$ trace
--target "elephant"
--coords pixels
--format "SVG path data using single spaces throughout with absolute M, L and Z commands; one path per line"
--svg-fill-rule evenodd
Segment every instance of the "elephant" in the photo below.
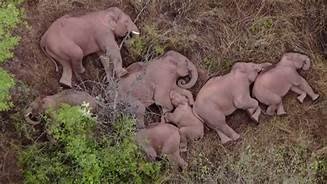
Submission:
M 175 91 L 171 91 L 170 96 L 172 103 L 176 108 L 175 109 L 172 113 L 166 113 L 165 116 L 166 121 L 169 122 L 176 124 L 176 126 L 180 128 L 181 138 L 181 151 L 183 152 L 187 151 L 187 139 L 192 140 L 198 140 L 202 138 L 203 138 L 204 132 L 204 128 L 203 124 L 198 117 L 196 117 L 191 106 L 190 105 L 188 99 L 184 96 Z
M 200 90 L 196 98 L 193 109 L 194 113 L 198 116 L 211 128 L 217 132 L 223 144 L 224 144 L 230 141 L 234 141 L 240 138 L 239 134 L 226 124 L 226 116 L 232 114 L 237 109 L 247 110 L 251 117 L 253 119 L 258 122 L 261 111 L 260 107 L 258 105 L 258 101 L 250 96 L 250 84 L 254 82 L 259 72 L 260 72 L 272 65 L 269 63 L 256 64 L 251 62 L 238 62 L 233 65 L 231 71 L 225 75 L 211 78 L 206 83 Z
M 187 166 L 187 162 L 183 160 L 183 159 L 180 155 L 180 136 L 179 129 L 173 125 L 167 123 L 161 124 L 155 123 L 158 125 L 145 129 L 139 130 L 136 134 L 136 142 L 145 152 L 148 158 L 153 161 L 160 155 L 167 154 L 169 161 L 173 163 L 178 163 L 176 164 L 184 170 Z
M 173 110 L 173 106 L 170 99 L 170 91 L 174 90 L 186 96 L 190 102 L 190 105 L 194 103 L 193 95 L 188 89 L 194 86 L 198 78 L 198 74 L 196 66 L 187 58 L 178 52 L 170 50 L 160 57 L 156 58 L 152 61 L 147 63 L 138 62 L 134 63 L 127 67 L 128 74 L 120 79 L 118 83 L 118 90 L 121 98 L 136 107 L 137 128 L 144 128 L 144 116 L 146 107 L 154 104 L 161 106 L 163 110 L 163 113 L 168 112 Z M 187 83 L 182 77 L 185 77 L 190 75 L 190 79 Z
M 315 93 L 308 83 L 297 71 L 298 69 L 307 70 L 310 68 L 310 60 L 308 56 L 299 53 L 289 52 L 283 55 L 280 62 L 276 64 L 273 68 L 260 74 L 255 81 L 252 92 L 255 98 L 259 100 L 262 103 L 268 106 L 265 114 L 272 115 L 276 114 L 278 115 L 282 115 L 286 114 L 283 106 L 282 99 L 288 92 L 290 90 L 298 94 L 297 100 L 302 104 L 308 93 L 311 98 L 314 101 L 318 99 L 319 95 Z
M 43 98 L 39 97 L 34 100 L 25 111 L 25 119 L 29 124 L 36 125 L 40 123 L 39 115 L 40 115 L 46 111 L 46 110 L 51 109 L 55 110 L 59 108 L 62 104 L 66 104 L 74 106 L 77 105 L 81 105 L 84 103 L 88 103 L 88 104 L 90 108 L 91 112 L 95 112 L 99 109 L 99 105 L 94 97 L 85 92 L 73 90 L 74 89 L 66 89 L 54 95 L 47 96 Z
M 72 73 L 74 72 L 76 76 L 85 71 L 82 62 L 84 56 L 94 53 L 104 52 L 109 55 L 110 59 L 113 63 L 116 76 L 120 77 L 127 74 L 127 70 L 122 67 L 122 60 L 119 47 L 114 37 L 122 37 L 128 33 L 140 34 L 139 30 L 130 17 L 117 7 L 110 7 L 109 9 L 89 13 L 81 16 L 75 17 L 69 15 L 65 15 L 53 22 L 41 38 L 40 45 L 43 52 L 56 64 L 56 60 L 63 66 L 63 72 L 59 82 L 66 87 L 72 87 Z M 101 60 L 108 79 L 111 75 L 109 60 Z

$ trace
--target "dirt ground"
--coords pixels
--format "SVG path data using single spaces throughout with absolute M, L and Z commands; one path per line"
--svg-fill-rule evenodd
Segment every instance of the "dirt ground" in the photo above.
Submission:
M 142 27 L 147 24 L 154 24 L 161 31 L 170 31 L 167 37 L 159 41 L 168 45 L 165 49 L 175 49 L 186 55 L 200 67 L 200 81 L 194 90 L 194 96 L 209 75 L 223 74 L 228 70 L 232 62 L 240 60 L 265 62 L 266 61 L 276 63 L 281 54 L 288 50 L 295 50 L 307 53 L 316 60 L 310 72 L 303 73 L 315 90 L 318 90 L 321 95 L 320 101 L 316 104 L 306 101 L 302 106 L 295 101 L 295 95 L 288 95 L 285 100 L 286 108 L 289 113 L 290 124 L 289 129 L 305 129 L 312 138 L 312 150 L 318 150 L 327 145 L 327 111 L 327 95 L 327 35 L 327 21 L 323 22 L 321 17 L 327 18 L 326 12 L 327 4 L 323 2 L 319 5 L 314 2 L 292 1 L 288 2 L 280 1 L 271 1 L 251 0 L 246 3 L 235 3 L 235 1 L 208 2 L 204 1 L 176 1 L 170 0 L 165 3 L 156 1 L 149 5 L 137 24 Z M 137 1 L 122 0 L 118 1 L 100 0 L 26 0 L 23 6 L 25 10 L 27 26 L 23 26 L 15 32 L 23 38 L 15 51 L 15 57 L 4 66 L 22 83 L 19 83 L 20 88 L 13 92 L 16 108 L 7 114 L 19 114 L 23 108 L 37 96 L 54 94 L 60 90 L 59 80 L 61 72 L 57 73 L 53 64 L 41 51 L 39 47 L 39 41 L 42 35 L 53 21 L 64 14 L 78 15 L 89 11 L 103 9 L 113 6 L 119 6 L 134 19 L 141 7 Z M 4 114 L 1 116 L 0 159 L 0 183 L 18 183 L 22 181 L 21 171 L 17 163 L 17 151 L 32 142 L 21 140 L 22 136 L 16 132 L 15 124 L 11 123 L 14 119 Z M 206 130 L 207 134 L 200 145 L 191 145 L 191 155 L 195 155 L 197 151 L 202 150 L 214 161 L 218 149 L 222 147 L 217 136 L 214 132 Z M 258 132 L 263 125 L 258 126 L 249 119 L 246 113 L 238 111 L 227 120 L 233 128 L 245 135 L 248 127 L 252 128 Z M 99 81 L 104 76 L 104 72 L 96 56 L 89 56 L 84 61 L 86 72 L 81 78 Z M 123 48 L 123 57 L 127 64 L 134 62 L 128 54 L 128 48 Z M 227 148 L 232 150 L 237 150 L 239 144 Z M 262 117 L 263 124 L 268 122 L 269 117 Z M 167 38 L 177 40 L 173 42 L 166 41 Z M 289 26 L 290 22 L 300 26 Z M 263 24 L 261 20 L 270 20 Z M 278 31 L 285 32 L 290 31 L 289 35 Z M 280 21 L 275 19 L 280 15 Z M 176 37 L 183 40 L 180 43 Z M 21 92 L 28 93 L 22 96 Z M 288 10 L 291 6 L 294 10 Z M 250 29 L 257 34 L 251 33 Z

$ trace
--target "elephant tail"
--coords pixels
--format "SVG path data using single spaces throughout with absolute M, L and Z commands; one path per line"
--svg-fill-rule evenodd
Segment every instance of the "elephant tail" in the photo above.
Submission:
M 46 33 L 42 36 L 40 43 L 40 47 L 43 53 L 49 58 L 50 58 L 50 60 L 54 63 L 56 72 L 57 72 L 59 71 L 58 66 L 55 59 L 47 52 L 46 45 L 45 37 Z

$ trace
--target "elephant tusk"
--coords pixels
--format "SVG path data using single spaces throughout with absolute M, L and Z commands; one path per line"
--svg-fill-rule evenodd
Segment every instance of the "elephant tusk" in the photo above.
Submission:
M 140 32 L 134 31 L 132 31 L 133 34 L 138 35 L 140 34 Z

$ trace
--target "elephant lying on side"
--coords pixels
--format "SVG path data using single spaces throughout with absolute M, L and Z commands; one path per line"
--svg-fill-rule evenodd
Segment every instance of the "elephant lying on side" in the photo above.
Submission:
M 266 111 L 268 115 L 273 115 L 277 110 L 277 115 L 281 115 L 286 114 L 282 102 L 282 97 L 286 95 L 289 90 L 290 90 L 300 95 L 297 98 L 300 103 L 302 103 L 307 94 L 314 100 L 318 99 L 319 95 L 315 93 L 305 79 L 298 74 L 297 70 L 299 69 L 308 70 L 310 67 L 310 60 L 308 56 L 302 54 L 296 53 L 285 53 L 282 57 L 280 62 L 273 68 L 267 71 L 260 74 L 257 78 L 254 84 L 253 91 L 253 96 L 261 102 L 269 106 Z
M 74 90 L 70 89 L 68 89 L 53 95 L 42 98 L 39 97 L 34 100 L 25 111 L 25 120 L 29 123 L 33 125 L 39 124 L 41 120 L 32 120 L 34 119 L 38 119 L 39 115 L 40 115 L 50 108 L 54 110 L 55 110 L 61 106 L 62 104 L 66 104 L 74 106 L 75 105 L 81 105 L 84 103 L 88 103 L 91 110 L 93 112 L 97 111 L 98 107 L 98 105 L 95 98 L 88 94 L 89 93 Z
M 122 66 L 122 60 L 119 47 L 115 41 L 115 37 L 122 37 L 129 32 L 139 34 L 139 31 L 137 27 L 133 22 L 130 17 L 117 7 L 112 7 L 105 10 L 94 12 L 78 17 L 74 17 L 66 15 L 56 20 L 42 36 L 40 44 L 41 48 L 50 59 L 57 61 L 63 66 L 63 73 L 60 80 L 60 83 L 71 88 L 72 84 L 72 71 L 76 74 L 85 72 L 85 70 L 82 64 L 82 60 L 84 56 L 101 51 L 109 54 L 110 58 L 114 65 L 114 70 L 117 76 L 120 77 L 128 73 Z M 111 72 L 110 70 L 109 61 L 101 60 L 108 78 Z
M 258 105 L 258 101 L 252 98 L 251 99 L 249 86 L 256 78 L 259 72 L 272 64 L 269 63 L 259 64 L 239 62 L 232 66 L 231 72 L 225 75 L 210 79 L 202 88 L 198 94 L 193 108 L 195 113 L 206 122 L 208 126 L 216 131 L 221 139 L 222 143 L 225 143 L 232 140 L 236 140 L 241 136 L 226 124 L 225 116 L 232 114 L 237 109 L 246 109 L 254 120 L 258 121 L 261 110 Z
M 180 155 L 180 134 L 178 128 L 170 124 L 159 124 L 154 127 L 140 130 L 136 134 L 136 141 L 139 146 L 145 151 L 149 159 L 153 161 L 160 155 L 166 154 L 170 162 L 175 163 L 183 169 L 187 167 L 188 164 L 183 159 Z
M 173 110 L 173 106 L 170 99 L 170 92 L 174 90 L 181 94 L 185 95 L 192 105 L 195 102 L 190 91 L 186 90 L 194 86 L 198 78 L 198 73 L 194 64 L 188 59 L 180 53 L 173 51 L 168 51 L 163 56 L 159 57 L 148 63 L 134 63 L 126 68 L 129 74 L 121 78 L 118 85 L 119 87 L 119 93 L 121 98 L 128 101 L 132 105 L 137 106 L 136 115 L 138 129 L 144 127 L 144 118 L 145 108 L 155 103 L 163 108 L 163 113 L 168 112 Z M 178 78 L 191 75 L 191 80 L 187 83 L 182 79 Z
M 186 97 L 180 94 L 175 91 L 170 92 L 170 96 L 172 103 L 176 107 L 173 113 L 166 113 L 165 117 L 168 122 L 171 122 L 175 124 L 180 128 L 181 138 L 181 151 L 183 152 L 187 151 L 187 139 L 192 140 L 198 140 L 202 138 L 204 134 L 204 128 L 203 124 L 193 113 L 192 107 L 190 106 Z

